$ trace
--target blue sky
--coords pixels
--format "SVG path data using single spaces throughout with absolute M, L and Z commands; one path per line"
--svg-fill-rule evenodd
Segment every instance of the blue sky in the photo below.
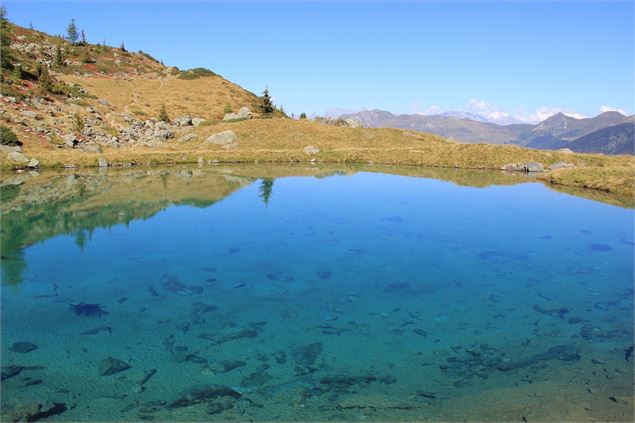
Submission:
M 634 7 L 632 1 L 471 2 L 360 2 L 243 2 L 150 2 L 112 2 L 100 1 L 66 2 L 5 1 L 11 21 L 55 34 L 64 33 L 70 18 L 75 18 L 79 27 L 85 29 L 89 41 L 119 45 L 122 40 L 130 51 L 142 49 L 168 64 L 182 68 L 207 67 L 250 90 L 259 93 L 268 85 L 275 101 L 289 112 L 321 113 L 330 108 L 360 109 L 375 108 L 401 113 L 432 113 L 449 110 L 465 110 L 504 120 L 514 117 L 524 120 L 537 120 L 559 110 L 592 117 L 602 110 L 619 109 L 631 114 L 634 110 Z

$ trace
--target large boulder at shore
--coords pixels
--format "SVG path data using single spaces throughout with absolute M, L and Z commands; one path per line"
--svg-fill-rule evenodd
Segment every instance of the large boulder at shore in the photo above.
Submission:
M 320 152 L 320 149 L 316 147 L 312 146 L 306 146 L 303 150 L 305 154 L 308 154 L 312 155 L 316 154 Z
M 10 161 L 17 164 L 24 165 L 28 164 L 29 160 L 23 153 L 15 151 L 11 151 L 13 152 L 8 153 L 7 158 Z
M 225 149 L 232 149 L 237 148 L 239 144 L 236 134 L 232 131 L 222 131 L 224 132 L 217 133 L 212 135 L 207 138 L 206 143 L 209 143 L 221 146 Z
M 549 166 L 550 170 L 564 169 L 569 168 L 574 168 L 575 166 L 574 164 L 566 162 L 561 162 L 563 161 L 552 164 L 553 165 Z

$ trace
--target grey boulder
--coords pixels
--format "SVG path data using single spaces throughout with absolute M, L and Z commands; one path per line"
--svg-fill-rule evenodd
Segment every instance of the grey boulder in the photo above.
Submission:
M 238 147 L 238 140 L 236 134 L 232 131 L 222 131 L 224 132 L 217 133 L 212 135 L 207 138 L 206 143 L 218 145 L 225 149 L 232 149 Z

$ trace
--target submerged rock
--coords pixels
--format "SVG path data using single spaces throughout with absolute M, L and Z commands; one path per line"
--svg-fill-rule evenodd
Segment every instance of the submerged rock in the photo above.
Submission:
M 88 316 L 90 317 L 95 316 L 100 317 L 104 315 L 109 314 L 100 304 L 94 303 L 87 304 L 85 303 L 81 303 L 77 304 L 70 304 L 70 308 L 74 311 L 76 315 L 81 316 Z
M 11 352 L 22 353 L 28 353 L 36 349 L 38 349 L 38 345 L 28 342 L 15 342 L 10 348 Z
M 34 366 L 7 365 L 9 366 L 2 366 L 0 372 L 0 381 L 14 377 L 25 371 L 30 370 L 40 370 L 46 367 L 37 365 Z
M 299 347 L 292 352 L 292 356 L 299 366 L 310 366 L 314 364 L 318 356 L 322 353 L 323 349 L 322 344 L 319 342 L 314 343 Z
M 108 357 L 101 362 L 99 366 L 99 374 L 102 376 L 107 376 L 115 374 L 126 370 L 131 368 L 131 366 L 121 360 L 112 357 Z
M 240 398 L 242 394 L 227 386 L 214 384 L 205 386 L 193 387 L 184 392 L 179 398 L 168 405 L 168 408 L 177 408 L 189 406 L 212 401 L 225 397 L 236 399 Z
M 48 401 L 26 403 L 14 403 L 2 408 L 2 421 L 23 422 L 32 422 L 48 418 L 63 413 L 68 409 L 65 403 L 56 403 Z

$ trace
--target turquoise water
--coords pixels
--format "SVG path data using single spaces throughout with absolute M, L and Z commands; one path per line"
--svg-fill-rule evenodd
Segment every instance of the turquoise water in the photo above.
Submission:
M 28 416 L 51 421 L 161 420 L 506 420 L 633 420 L 633 210 L 555 192 L 536 182 L 477 188 L 434 179 L 365 172 L 336 174 L 326 177 L 293 176 L 267 179 L 241 175 L 238 167 L 229 173 L 171 170 L 125 175 L 64 175 L 41 182 L 26 182 L 3 203 L 2 403 L 4 419 Z

